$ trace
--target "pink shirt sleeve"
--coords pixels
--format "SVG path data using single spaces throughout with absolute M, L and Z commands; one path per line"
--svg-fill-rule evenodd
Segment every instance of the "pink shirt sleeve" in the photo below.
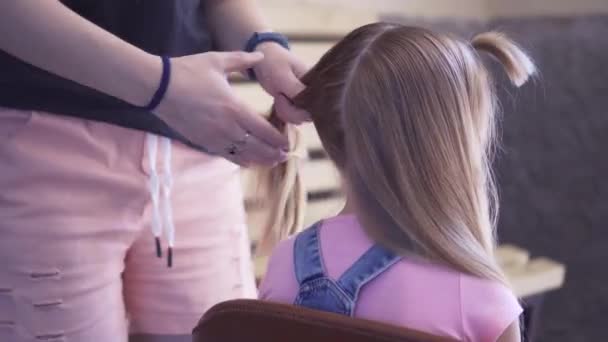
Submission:
M 461 302 L 461 310 L 463 329 L 463 334 L 467 341 L 494 342 L 498 339 L 510 324 L 517 320 L 522 311 L 522 309 L 517 299 L 511 290 L 499 283 L 464 275 L 461 275 L 460 280 Z
M 293 263 L 293 259 L 294 237 L 280 242 L 275 248 L 270 258 L 266 273 L 261 283 L 259 291 L 259 299 L 287 303 L 293 303 L 298 289 L 298 284 L 295 275 L 295 271 Z

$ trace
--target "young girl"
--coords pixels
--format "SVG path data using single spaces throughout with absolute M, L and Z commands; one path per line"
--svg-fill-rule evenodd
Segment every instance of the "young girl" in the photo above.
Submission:
M 260 290 L 261 299 L 294 304 L 341 314 L 386 322 L 465 341 L 520 341 L 518 318 L 522 310 L 494 256 L 495 243 L 494 232 L 497 201 L 490 165 L 496 125 L 496 101 L 490 76 L 479 53 L 487 52 L 501 62 L 514 85 L 521 86 L 536 69 L 531 61 L 515 44 L 502 35 L 492 32 L 479 35 L 470 42 L 424 29 L 377 22 L 355 30 L 333 47 L 303 79 L 307 89 L 294 99 L 296 105 L 309 111 L 324 147 L 342 175 L 347 201 L 341 214 L 317 223 L 298 235 L 280 243 L 272 255 L 267 273 Z M 301 222 L 302 190 L 292 162 L 271 170 L 268 180 L 282 185 L 274 188 L 273 213 L 280 213 L 269 226 L 282 228 L 268 231 L 264 240 L 277 241 Z

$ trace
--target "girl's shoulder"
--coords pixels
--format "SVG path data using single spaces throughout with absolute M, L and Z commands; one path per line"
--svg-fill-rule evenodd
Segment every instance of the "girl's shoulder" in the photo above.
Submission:
M 259 298 L 263 300 L 268 300 L 280 302 L 291 302 L 293 295 L 298 290 L 299 286 L 295 277 L 293 261 L 294 246 L 295 236 L 282 241 L 274 248 L 268 261 L 265 274 L 259 288 Z
M 496 341 L 509 325 L 518 319 L 523 310 L 518 299 L 510 288 L 499 282 L 475 277 L 470 275 L 460 274 L 460 291 L 463 331 L 464 335 L 475 341 Z
M 371 298 L 363 298 L 366 295 L 389 293 L 399 293 L 395 301 L 401 306 L 425 307 L 419 312 L 404 312 L 403 325 L 435 333 L 457 337 L 464 341 L 495 341 L 507 328 L 512 323 L 517 320 L 522 311 L 519 301 L 510 288 L 499 282 L 480 278 L 457 271 L 445 266 L 416 258 L 410 257 L 397 264 L 375 283 L 370 284 L 370 293 L 363 293 L 362 298 L 369 302 Z M 396 316 L 401 312 L 396 308 L 389 316 Z M 425 312 L 428 317 L 420 317 L 420 312 Z

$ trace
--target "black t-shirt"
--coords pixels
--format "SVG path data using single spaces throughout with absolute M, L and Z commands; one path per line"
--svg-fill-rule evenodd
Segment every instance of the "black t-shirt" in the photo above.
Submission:
M 150 53 L 158 55 L 181 56 L 213 50 L 213 46 L 205 18 L 202 0 L 60 0 L 68 7 L 80 15 L 124 40 Z M 0 50 L 0 106 L 28 110 L 36 110 L 100 121 L 163 135 L 189 143 L 157 117 L 125 102 L 27 64 L 5 53 Z M 91 61 L 92 68 L 96 61 Z

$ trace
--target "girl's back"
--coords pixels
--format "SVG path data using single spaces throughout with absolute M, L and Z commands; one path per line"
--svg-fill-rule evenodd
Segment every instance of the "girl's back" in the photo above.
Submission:
M 520 314 L 522 310 L 517 300 L 509 289 L 499 283 L 474 277 L 412 257 L 404 257 L 381 273 L 362 288 L 357 300 L 354 312 L 355 317 L 381 321 L 464 341 L 495 341 Z M 320 250 L 325 271 L 329 278 L 336 281 L 373 245 L 372 241 L 368 238 L 354 215 L 341 215 L 322 221 L 319 228 Z M 286 303 L 294 303 L 300 287 L 296 277 L 294 259 L 294 237 L 280 243 L 272 255 L 267 274 L 260 288 L 260 299 Z

